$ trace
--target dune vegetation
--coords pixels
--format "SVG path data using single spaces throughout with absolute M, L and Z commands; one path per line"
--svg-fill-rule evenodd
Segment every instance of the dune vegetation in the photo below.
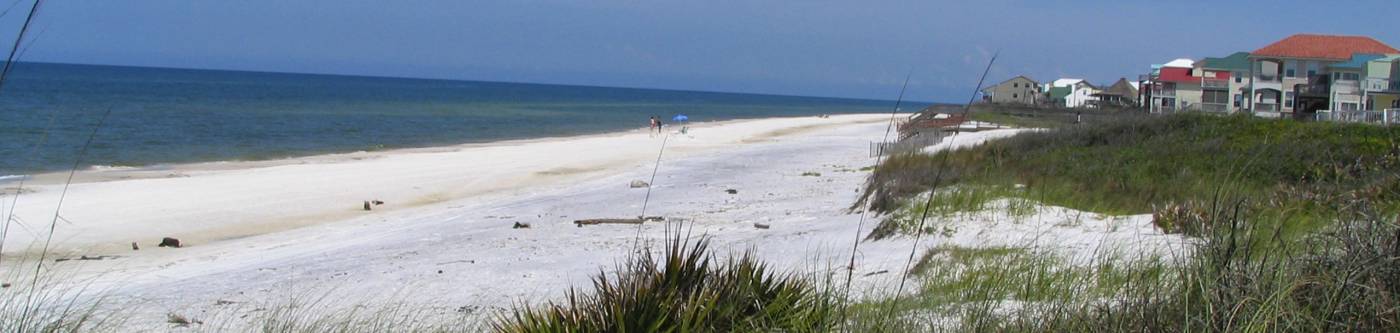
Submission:
M 1186 215 L 1199 215 L 1211 207 L 1234 203 L 1258 221 L 1267 219 L 1282 223 L 1289 231 L 1310 230 L 1336 219 L 1343 209 L 1362 200 L 1384 212 L 1394 212 L 1400 202 L 1400 175 L 1395 172 L 1400 165 L 1400 128 L 1256 119 L 1248 116 L 1221 117 L 1198 114 L 1183 114 L 1165 117 L 1130 117 L 1090 126 L 1073 126 L 1018 135 L 979 146 L 931 155 L 907 155 L 893 157 L 875 171 L 862 197 L 877 211 L 889 213 L 910 205 L 903 201 L 930 190 L 941 169 L 941 189 L 956 189 L 961 195 L 988 200 L 1000 197 L 1020 197 L 1046 204 L 1108 214 L 1160 213 L 1163 227 L 1175 231 L 1190 231 L 1197 226 L 1183 225 Z
M 870 234 L 873 239 L 916 233 L 937 233 L 936 228 L 915 229 L 919 217 L 985 210 L 992 201 L 1033 202 L 1107 214 L 1152 214 L 1154 224 L 1164 232 L 1189 234 L 1196 244 L 1189 255 L 1168 259 L 1152 257 L 1100 259 L 1089 265 L 1070 265 L 1053 256 L 1024 249 L 931 249 L 912 273 L 924 284 L 916 295 L 883 301 L 906 314 L 876 327 L 897 330 L 1048 331 L 1394 331 L 1400 327 L 1400 233 L 1395 216 L 1400 199 L 1400 128 L 1269 120 L 1247 117 L 1180 114 L 1162 117 L 1124 117 L 1091 126 L 1067 125 L 949 152 L 894 157 L 875 171 L 862 198 L 888 217 Z

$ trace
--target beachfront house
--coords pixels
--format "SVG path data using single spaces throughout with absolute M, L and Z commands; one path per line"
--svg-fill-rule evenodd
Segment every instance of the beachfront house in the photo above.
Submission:
M 1297 34 L 1254 51 L 1249 55 L 1251 75 L 1250 92 L 1253 101 L 1251 107 L 1254 112 L 1272 112 L 1302 118 L 1310 118 L 1318 110 L 1340 110 L 1344 108 L 1360 107 L 1361 95 L 1359 71 L 1352 71 L 1348 65 L 1343 63 L 1352 62 L 1356 54 L 1398 54 L 1399 50 L 1369 37 L 1303 34 Z M 1354 78 L 1345 73 L 1342 80 L 1359 82 L 1354 91 L 1350 82 L 1344 82 L 1333 91 L 1333 75 L 1329 72 L 1335 64 L 1341 72 L 1359 74 Z
M 1136 107 L 1138 104 L 1138 90 L 1135 85 L 1124 78 L 1121 78 L 1112 85 L 1094 94 L 1094 100 L 1090 102 L 1097 107 Z
M 1219 103 L 1221 97 L 1225 99 L 1223 107 L 1216 104 L 1208 104 L 1207 108 L 1222 109 L 1229 112 L 1241 111 L 1247 109 L 1250 94 L 1249 89 L 1250 78 L 1249 71 L 1250 66 L 1248 52 L 1237 52 L 1228 56 L 1219 58 L 1208 57 L 1197 63 L 1197 71 L 1202 72 L 1202 76 L 1207 79 L 1202 84 L 1203 94 L 1203 103 Z M 1228 76 L 1223 83 L 1216 79 L 1210 79 L 1220 75 L 1211 75 L 1211 72 L 1227 72 Z M 1211 95 L 1203 91 L 1205 90 L 1224 90 L 1223 97 L 1218 93 Z
M 1149 103 L 1149 111 L 1158 113 L 1165 112 L 1173 112 L 1197 107 L 1201 100 L 1201 86 L 1202 78 L 1193 76 L 1195 61 L 1188 59 L 1175 59 L 1165 64 L 1153 65 L 1153 69 L 1145 83 L 1148 85 L 1147 94 L 1144 100 Z
M 1362 79 L 1371 60 L 1381 59 L 1386 56 L 1378 54 L 1354 54 L 1350 61 L 1334 63 L 1327 66 L 1327 71 L 1330 76 L 1328 110 L 1337 111 L 1357 111 L 1366 109 L 1365 93 L 1362 87 Z
M 1361 90 L 1364 110 L 1374 111 L 1394 110 L 1400 113 L 1400 54 L 1389 54 L 1367 61 L 1361 73 Z
M 1025 76 L 1018 76 L 987 88 L 982 91 L 983 95 L 983 100 L 987 102 L 1003 104 L 1013 104 L 1034 105 L 1039 101 L 1041 88 L 1040 83 Z
M 1048 86 L 1047 93 L 1047 97 L 1054 105 L 1069 108 L 1076 108 L 1093 107 L 1091 101 L 1095 100 L 1094 94 L 1098 93 L 1099 89 L 1087 81 L 1082 79 L 1063 78 L 1054 81 Z

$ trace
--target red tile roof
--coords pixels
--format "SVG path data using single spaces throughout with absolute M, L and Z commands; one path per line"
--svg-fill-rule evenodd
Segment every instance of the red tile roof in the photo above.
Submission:
M 1327 35 L 1297 34 L 1284 39 L 1259 49 L 1251 53 L 1252 56 L 1304 58 L 1348 60 L 1356 53 L 1381 54 L 1400 53 L 1400 51 L 1372 38 L 1363 36 L 1345 36 Z

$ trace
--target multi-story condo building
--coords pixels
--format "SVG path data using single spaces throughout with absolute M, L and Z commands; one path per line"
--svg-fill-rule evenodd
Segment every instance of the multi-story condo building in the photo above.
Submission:
M 1369 37 L 1300 34 L 1291 36 L 1250 53 L 1250 109 L 1256 112 L 1279 112 L 1297 117 L 1307 117 L 1319 110 L 1331 110 L 1335 101 L 1339 110 L 1342 106 L 1343 101 L 1358 101 L 1351 96 L 1357 92 L 1341 87 L 1342 96 L 1333 96 L 1332 75 L 1328 72 L 1329 66 L 1351 61 L 1354 54 L 1396 54 L 1400 51 Z
M 1190 59 L 1177 59 L 1159 66 L 1154 66 L 1154 71 L 1148 76 L 1145 100 L 1149 102 L 1149 110 L 1153 112 L 1169 112 L 1181 110 L 1224 111 L 1229 98 L 1224 96 L 1225 84 L 1229 78 L 1229 72 L 1221 71 L 1201 71 L 1196 69 L 1196 62 Z
M 1328 110 L 1345 111 L 1354 111 L 1367 109 L 1364 96 L 1366 95 L 1362 87 L 1362 82 L 1366 75 L 1366 69 L 1371 60 L 1381 59 L 1385 55 L 1373 54 L 1354 54 L 1350 61 L 1335 63 L 1326 66 L 1330 76 L 1329 101 Z
M 1040 93 L 1041 89 L 1039 82 L 1024 76 L 1018 76 L 987 88 L 982 91 L 984 101 L 995 103 L 1033 105 L 1037 103 L 1042 94 Z
M 1378 57 L 1367 61 L 1361 73 L 1361 90 L 1364 110 L 1377 111 L 1392 109 L 1400 109 L 1400 54 L 1391 54 Z
M 1208 110 L 1234 112 L 1243 110 L 1247 108 L 1250 94 L 1249 87 L 1250 78 L 1249 71 L 1250 65 L 1247 52 L 1238 52 L 1222 58 L 1208 57 L 1197 63 L 1196 69 L 1197 75 L 1202 77 L 1203 102 Z M 1221 72 L 1228 73 L 1228 77 L 1219 79 Z

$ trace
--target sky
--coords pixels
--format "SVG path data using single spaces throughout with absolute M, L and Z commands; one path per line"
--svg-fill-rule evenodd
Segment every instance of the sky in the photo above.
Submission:
M 1143 0 L 822 1 L 692 1 L 538 0 L 490 1 L 404 0 L 391 1 L 49 0 L 44 2 L 31 28 L 21 61 L 457 79 L 883 99 L 895 99 L 906 74 L 910 77 L 908 97 L 920 101 L 961 102 L 968 99 L 991 55 L 1000 54 L 988 78 L 989 84 L 1022 74 L 1044 82 L 1065 76 L 1104 84 L 1146 72 L 1150 65 L 1184 57 L 1196 59 L 1253 50 L 1295 33 L 1367 35 L 1400 47 L 1399 2 L 1392 0 L 1147 1 Z M 13 8 L 0 18 L 0 41 L 9 46 L 31 0 L 0 0 L 0 6 Z

